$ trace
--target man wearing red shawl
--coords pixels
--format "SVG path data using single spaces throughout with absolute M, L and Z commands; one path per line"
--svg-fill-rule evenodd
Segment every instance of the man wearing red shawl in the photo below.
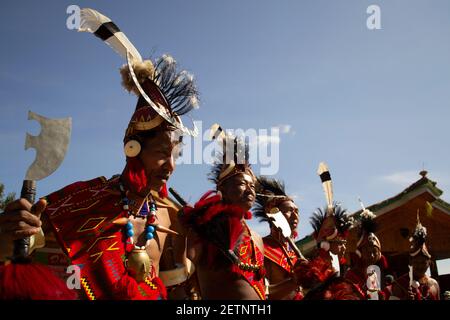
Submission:
M 295 278 L 294 267 L 299 257 L 291 244 L 297 235 L 296 231 L 299 219 L 299 213 L 298 208 L 291 197 L 286 194 L 284 183 L 278 180 L 260 176 L 257 181 L 257 199 L 254 207 L 252 210 L 256 217 L 262 218 L 260 219 L 269 223 L 270 234 L 263 238 L 265 257 L 264 263 L 266 271 L 266 277 L 269 283 L 268 292 L 268 299 L 273 300 L 301 300 L 303 297 L 302 288 L 298 284 Z M 275 224 L 271 223 L 270 212 L 281 212 L 287 222 L 289 229 L 291 241 L 284 237 L 283 232 Z
M 197 91 L 192 76 L 185 71 L 177 72 L 175 59 L 166 54 L 156 61 L 144 60 L 126 37 L 110 19 L 91 9 L 81 9 L 81 30 L 94 33 L 126 59 L 128 63 L 121 70 L 124 88 L 139 95 L 137 105 L 126 130 L 123 142 L 126 161 L 122 174 L 106 179 L 102 177 L 87 181 L 76 182 L 40 200 L 34 207 L 23 198 L 9 205 L 0 219 L 2 244 L 8 244 L 10 240 L 30 236 L 38 237 L 42 228 L 49 238 L 51 233 L 71 264 L 80 267 L 80 280 L 84 297 L 91 299 L 166 299 L 166 288 L 158 277 L 160 260 L 166 246 L 165 242 L 168 234 L 177 234 L 171 229 L 180 230 L 177 218 L 178 207 L 167 198 L 166 184 L 175 168 L 175 158 L 179 151 L 181 133 L 194 134 L 182 124 L 180 117 L 197 106 Z M 2 248 L 2 256 L 8 256 L 11 248 Z M 184 264 L 184 258 L 176 263 Z
M 189 206 L 184 207 L 182 220 L 188 230 L 188 258 L 193 261 L 196 266 L 201 297 L 206 300 L 214 299 L 249 300 L 265 300 L 264 263 L 264 249 L 261 237 L 250 229 L 245 221 L 251 218 L 250 210 L 255 200 L 255 187 L 256 179 L 248 161 L 248 146 L 237 138 L 226 136 L 222 141 L 223 152 L 221 159 L 213 167 L 210 178 L 216 184 L 216 190 L 207 192 L 193 207 Z

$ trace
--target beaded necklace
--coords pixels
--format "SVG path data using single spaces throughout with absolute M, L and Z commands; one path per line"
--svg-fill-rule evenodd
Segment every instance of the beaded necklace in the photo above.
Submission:
M 149 244 L 150 240 L 154 238 L 155 226 L 157 206 L 152 196 L 150 201 L 146 198 L 142 207 L 139 213 L 135 214 L 130 210 L 128 197 L 126 196 L 126 192 L 124 187 L 122 183 L 120 183 L 119 186 L 121 193 L 122 198 L 123 210 L 127 211 L 128 218 L 132 216 L 136 218 L 146 219 L 146 224 L 144 232 L 146 241 L 145 246 L 140 247 L 136 245 L 135 246 L 136 249 L 145 249 Z M 134 237 L 134 228 L 132 222 L 128 221 L 125 225 L 125 233 L 127 237 L 127 243 L 134 244 L 133 235 Z

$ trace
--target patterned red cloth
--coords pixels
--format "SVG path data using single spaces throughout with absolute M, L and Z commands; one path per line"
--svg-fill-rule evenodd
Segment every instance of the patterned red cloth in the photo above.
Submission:
M 107 181 L 103 176 L 89 181 L 74 183 L 46 197 L 48 205 L 45 211 L 58 241 L 71 263 L 79 266 L 81 270 L 81 284 L 88 298 L 92 300 L 97 299 L 135 299 L 139 300 L 154 299 L 166 299 L 165 287 L 158 278 L 147 278 L 145 282 L 137 283 L 132 277 L 128 276 L 124 263 L 126 254 L 125 238 L 122 227 L 112 223 L 118 218 L 126 216 L 121 204 L 121 197 L 118 178 Z
M 248 264 L 255 264 L 261 268 L 258 272 L 248 271 L 243 270 L 237 267 L 233 268 L 234 271 L 242 276 L 253 288 L 259 296 L 261 300 L 266 300 L 265 294 L 264 271 L 264 255 L 254 243 L 247 229 L 247 232 L 244 231 L 238 251 L 240 262 Z M 255 257 L 256 263 L 252 257 Z
M 291 265 L 288 261 L 288 259 L 283 251 L 280 246 L 280 243 L 275 240 L 270 236 L 268 236 L 263 238 L 264 246 L 264 253 L 265 257 L 279 266 L 289 273 L 293 272 Z M 293 265 L 295 265 L 297 261 L 297 256 L 293 250 L 289 250 L 291 251 L 287 251 L 289 258 Z
M 345 279 L 350 282 L 353 283 L 356 288 L 368 299 L 368 297 L 365 291 L 367 289 L 366 282 L 366 277 L 364 277 L 352 269 L 350 269 L 346 272 L 345 277 Z
M 213 268 L 215 263 L 219 262 L 218 255 L 225 255 L 222 253 L 230 250 L 236 253 L 241 263 L 256 265 L 260 267 L 256 272 L 241 269 L 235 264 L 231 264 L 230 271 L 246 279 L 255 290 L 261 299 L 265 299 L 264 268 L 264 255 L 257 247 L 251 237 L 250 231 L 243 221 L 243 219 L 251 215 L 238 206 L 224 204 L 220 195 L 213 191 L 207 191 L 193 207 L 187 206 L 183 207 L 183 215 L 181 221 L 188 227 L 192 228 L 206 245 L 207 248 L 208 266 Z
M 287 257 L 280 245 L 282 245 L 271 236 L 270 235 L 263 238 L 264 246 L 264 254 L 265 258 L 271 261 L 283 269 L 289 274 L 295 273 L 291 265 L 292 264 L 294 267 L 297 261 L 299 259 L 293 250 L 286 251 L 288 255 Z M 301 291 L 297 291 L 295 295 L 292 300 L 301 300 L 305 297 Z M 291 263 L 288 262 L 288 258 L 290 259 Z
M 296 271 L 296 273 L 301 282 L 305 284 L 310 289 L 305 296 L 305 300 L 364 300 L 366 295 L 356 286 L 353 283 L 342 277 L 338 277 L 332 267 L 331 260 L 327 258 L 328 253 L 322 249 L 320 249 L 318 254 L 309 262 L 301 264 Z

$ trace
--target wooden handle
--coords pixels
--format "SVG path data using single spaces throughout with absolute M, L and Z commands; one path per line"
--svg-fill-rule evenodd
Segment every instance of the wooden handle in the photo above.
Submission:
M 186 206 L 188 204 L 187 201 L 184 200 L 173 188 L 169 187 L 169 190 L 170 192 L 174 197 L 182 206 Z
M 298 258 L 298 259 L 305 260 L 307 259 L 302 255 L 302 254 L 300 250 L 296 245 L 292 238 L 288 237 L 287 238 L 287 239 L 292 248 L 296 254 Z
M 16 263 L 24 262 L 28 262 L 28 255 L 30 244 L 30 236 L 22 239 L 14 240 L 14 245 L 12 261 Z M 36 191 L 36 181 L 30 180 L 24 180 L 23 183 L 21 192 L 20 197 L 25 199 L 29 201 L 33 205 L 35 201 Z

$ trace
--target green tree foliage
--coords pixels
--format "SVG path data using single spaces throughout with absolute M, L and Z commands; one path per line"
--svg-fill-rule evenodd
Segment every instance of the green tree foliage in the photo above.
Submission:
M 10 193 L 8 193 L 5 197 L 4 190 L 4 186 L 1 182 L 0 184 L 0 210 L 4 210 L 7 204 L 15 199 L 15 195 L 16 196 L 14 192 Z

